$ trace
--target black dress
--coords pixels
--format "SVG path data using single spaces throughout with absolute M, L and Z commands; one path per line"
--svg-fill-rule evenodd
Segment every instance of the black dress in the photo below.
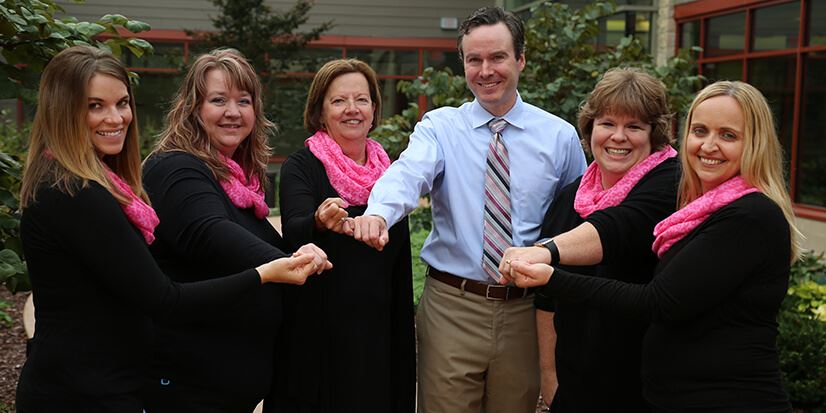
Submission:
M 413 323 L 412 276 L 408 223 L 406 219 L 390 228 L 390 241 L 381 252 L 347 236 L 328 231 L 320 232 L 315 229 L 314 212 L 326 198 L 339 196 L 330 183 L 323 165 L 306 147 L 290 156 L 282 167 L 280 194 L 284 238 L 293 246 L 313 242 L 325 251 L 334 266 L 332 270 L 311 278 L 302 286 L 286 286 L 284 293 L 284 330 L 278 341 L 281 346 L 278 357 L 283 361 L 278 370 L 277 391 L 273 401 L 265 404 L 267 411 L 290 412 L 413 412 L 415 401 L 415 359 Z M 346 209 L 351 217 L 361 215 L 367 206 L 352 206 Z
M 45 184 L 37 191 L 36 201 L 24 210 L 21 222 L 21 236 L 33 288 L 37 323 L 30 354 L 22 371 L 17 390 L 17 412 L 90 412 L 141 413 L 143 405 L 139 392 L 148 372 L 152 329 L 152 319 L 208 319 L 217 315 L 220 309 L 246 299 L 261 289 L 260 278 L 255 270 L 248 270 L 239 275 L 192 284 L 174 284 L 162 273 L 149 251 L 143 238 L 127 219 L 114 197 L 97 183 L 92 182 L 72 196 Z
M 222 317 L 203 322 L 183 323 L 157 323 L 152 372 L 146 395 L 148 413 L 189 411 L 233 413 L 252 410 L 267 394 L 271 386 L 273 342 L 281 319 L 280 285 L 269 284 L 240 305 L 225 308 Z M 150 249 L 162 269 L 172 280 L 191 281 L 220 278 L 244 268 L 254 267 L 284 256 L 282 238 L 267 220 L 256 218 L 252 208 L 240 209 L 234 206 L 212 173 L 203 161 L 186 152 L 170 152 L 153 155 L 144 165 L 144 184 L 161 221 L 155 232 L 157 239 Z
M 605 412 L 643 412 L 650 411 L 642 395 L 642 385 L 640 373 L 642 339 L 649 323 L 621 313 L 605 311 L 582 304 L 562 301 L 555 303 L 540 290 L 534 300 L 538 309 L 555 312 L 554 321 L 557 336 L 556 353 L 556 365 L 559 387 L 550 408 L 552 412 L 600 413 Z M 595 227 L 602 243 L 603 259 L 599 265 L 587 267 L 559 266 L 569 271 L 601 278 L 643 284 L 651 280 L 658 259 L 651 249 L 654 225 L 675 211 L 679 165 L 677 158 L 670 158 L 653 169 L 642 178 L 619 205 L 596 211 L 584 219 L 574 210 L 574 200 L 581 178 L 566 187 L 552 204 L 543 222 L 542 237 L 550 237 L 566 232 L 587 221 Z
M 657 266 L 653 280 L 645 285 L 625 283 L 615 280 L 575 275 L 564 270 L 555 271 L 544 292 L 560 301 L 583 304 L 611 312 L 621 312 L 630 317 L 640 317 L 651 321 L 643 342 L 642 367 L 645 398 L 657 412 L 789 412 L 791 407 L 781 384 L 776 338 L 777 330 L 776 316 L 787 289 L 790 266 L 790 229 L 781 209 L 762 193 L 751 193 L 718 210 L 684 238 L 671 247 Z

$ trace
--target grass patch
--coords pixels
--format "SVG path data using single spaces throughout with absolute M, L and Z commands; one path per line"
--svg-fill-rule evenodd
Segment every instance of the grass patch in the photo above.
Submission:
M 421 295 L 423 290 L 426 270 L 426 265 L 419 257 L 422 246 L 429 233 L 430 230 L 420 229 L 414 232 L 411 232 L 411 252 L 413 268 L 413 297 L 414 305 L 418 305 Z

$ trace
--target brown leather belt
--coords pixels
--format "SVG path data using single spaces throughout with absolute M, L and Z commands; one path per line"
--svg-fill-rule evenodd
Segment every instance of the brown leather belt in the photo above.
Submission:
M 526 297 L 528 294 L 532 293 L 532 289 L 528 289 L 511 286 L 506 286 L 494 284 L 489 284 L 460 277 L 441 271 L 429 266 L 427 275 L 439 281 L 461 290 L 482 296 L 489 300 L 504 301 Z

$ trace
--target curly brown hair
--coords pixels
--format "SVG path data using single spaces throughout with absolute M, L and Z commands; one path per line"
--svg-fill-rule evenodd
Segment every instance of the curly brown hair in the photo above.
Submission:
M 266 170 L 271 150 L 268 144 L 268 135 L 275 130 L 274 124 L 263 114 L 262 85 L 254 69 L 239 51 L 227 48 L 219 48 L 200 56 L 195 60 L 182 81 L 171 108 L 166 117 L 166 125 L 156 146 L 152 153 L 175 151 L 187 152 L 203 160 L 219 181 L 225 179 L 230 172 L 227 166 L 219 157 L 217 149 L 211 147 L 210 139 L 199 116 L 199 110 L 205 99 L 207 92 L 206 80 L 208 72 L 212 70 L 220 70 L 225 73 L 231 87 L 248 92 L 252 97 L 255 119 L 251 134 L 238 146 L 232 157 L 242 168 L 247 175 L 256 175 L 262 184 L 266 183 Z

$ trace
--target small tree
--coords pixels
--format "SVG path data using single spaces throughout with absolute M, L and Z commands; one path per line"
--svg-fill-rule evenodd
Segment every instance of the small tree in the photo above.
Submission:
M 152 46 L 143 39 L 122 36 L 117 28 L 123 28 L 133 33 L 149 30 L 149 25 L 115 14 L 108 14 L 95 22 L 80 22 L 74 17 L 56 18 L 55 14 L 65 11 L 52 0 L 0 0 L 0 88 L 0 99 L 21 98 L 30 103 L 36 103 L 37 88 L 42 71 L 51 58 L 64 49 L 77 45 L 89 45 L 110 51 L 118 58 L 126 49 L 138 57 L 152 51 Z M 21 162 L 25 149 L 26 128 L 12 123 L 6 113 L 0 113 L 0 282 L 13 292 L 29 290 L 30 286 L 19 237 L 19 209 L 18 199 L 21 174 Z

